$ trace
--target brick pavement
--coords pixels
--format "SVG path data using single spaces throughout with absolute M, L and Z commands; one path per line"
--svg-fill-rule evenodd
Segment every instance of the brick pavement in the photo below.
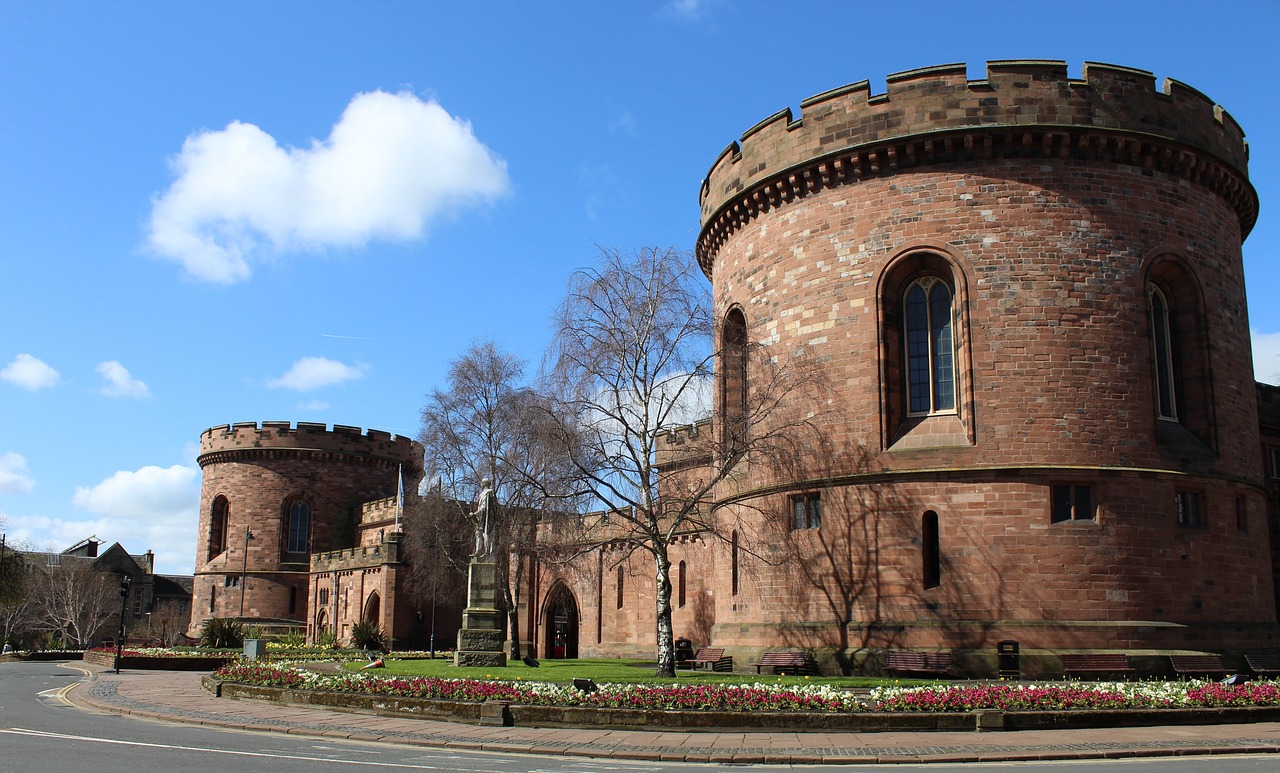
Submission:
M 92 680 L 77 685 L 67 697 L 81 707 L 121 714 L 216 727 L 476 751 L 528 753 L 582 757 L 695 762 L 809 764 L 1053 760 L 1280 752 L 1280 722 L 1222 725 L 1004 732 L 694 732 L 686 733 L 627 730 L 479 726 L 438 721 L 288 706 L 267 702 L 216 698 L 201 688 L 199 673 L 129 670 L 119 675 L 75 664 L 92 674 Z

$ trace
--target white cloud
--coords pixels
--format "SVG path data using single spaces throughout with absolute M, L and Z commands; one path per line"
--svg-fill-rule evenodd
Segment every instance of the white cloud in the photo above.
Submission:
M 298 409 L 304 411 L 323 411 L 328 410 L 332 407 L 329 402 L 317 400 L 310 400 L 302 403 L 298 405 Z
M 308 391 L 345 382 L 363 377 L 365 366 L 352 366 L 322 357 L 303 357 L 293 364 L 288 372 L 279 378 L 268 380 L 267 386 L 273 388 L 283 388 L 298 391 Z
M 1254 329 L 1251 333 L 1253 354 L 1254 376 L 1256 381 L 1280 386 L 1280 333 L 1264 333 Z
M 509 191 L 506 164 L 476 138 L 468 121 L 452 117 L 438 102 L 419 100 L 414 94 L 377 91 L 355 95 L 327 139 L 303 148 L 281 147 L 274 138 L 255 125 L 234 121 L 221 131 L 206 131 L 189 136 L 172 164 L 177 180 L 153 201 L 148 243 L 158 254 L 181 263 L 188 273 L 200 280 L 228 284 L 249 279 L 253 260 L 263 251 L 321 250 L 330 247 L 360 247 L 372 239 L 411 240 L 422 238 L 430 222 L 463 206 L 488 202 Z
M 150 391 L 144 382 L 135 378 L 118 361 L 108 361 L 99 364 L 95 370 L 103 377 L 105 382 L 101 390 L 102 394 L 109 397 L 124 397 L 138 399 L 145 399 L 150 397 Z
M 0 380 L 6 381 L 29 391 L 35 391 L 55 385 L 60 377 L 58 372 L 41 360 L 23 352 L 0 371 Z
M 131 553 L 140 554 L 149 549 L 156 553 L 159 570 L 164 573 L 189 573 L 193 567 L 200 487 L 198 468 L 181 465 L 166 468 L 147 466 L 135 471 L 119 471 L 92 487 L 77 487 L 72 500 L 74 505 L 99 517 L 87 521 L 11 516 L 12 522 L 44 534 L 52 534 L 67 546 L 94 533 L 107 543 L 118 542 Z
M 27 463 L 24 457 L 14 452 L 0 453 L 0 493 L 23 493 L 30 492 L 34 487 L 34 482 L 27 474 Z
M 715 6 L 719 4 L 719 0 L 671 0 L 662 8 L 665 15 L 689 21 L 697 21 L 708 15 Z

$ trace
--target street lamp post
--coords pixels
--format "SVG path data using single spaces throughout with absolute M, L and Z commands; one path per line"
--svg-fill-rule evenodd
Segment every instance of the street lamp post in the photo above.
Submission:
M 131 578 L 125 575 L 120 583 L 120 589 L 121 605 L 119 629 L 116 644 L 116 650 L 114 668 L 116 674 L 120 674 L 120 665 L 122 653 L 123 642 L 126 632 L 126 622 L 127 604 L 131 583 Z
M 244 552 L 242 566 L 242 571 L 240 581 L 241 591 L 239 616 L 243 621 L 244 615 L 245 593 L 247 582 L 247 562 L 249 541 L 254 538 L 251 531 L 247 526 L 245 531 Z

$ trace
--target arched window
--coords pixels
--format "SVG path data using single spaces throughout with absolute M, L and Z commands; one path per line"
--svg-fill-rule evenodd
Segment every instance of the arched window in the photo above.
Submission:
M 1174 362 L 1175 343 L 1170 322 L 1171 310 L 1165 293 L 1155 284 L 1148 284 L 1149 309 L 1155 373 L 1155 391 L 1158 417 L 1178 420 Z
M 1174 255 L 1162 255 L 1153 260 L 1147 272 L 1145 284 L 1146 318 L 1150 350 L 1152 411 L 1155 417 L 1157 443 L 1176 449 L 1183 458 L 1211 459 L 1217 442 L 1216 407 L 1204 297 L 1200 283 L 1184 258 Z
M 885 449 L 919 449 L 972 446 L 976 438 L 974 402 L 975 378 L 970 366 L 972 341 L 967 322 L 968 276 L 958 258 L 939 251 L 912 248 L 890 262 L 882 272 L 877 290 L 878 304 L 882 442 Z
M 934 511 L 928 511 L 922 516 L 921 535 L 921 541 L 923 572 L 923 587 L 927 589 L 939 587 L 941 578 L 940 543 L 939 523 L 938 516 Z
M 211 510 L 210 526 L 207 559 L 211 559 L 225 552 L 227 548 L 228 530 L 228 518 L 229 504 L 226 497 L 219 495 L 214 499 Z
M 733 531 L 731 535 L 731 595 L 737 596 L 739 592 L 739 539 L 737 531 Z
M 923 276 L 910 283 L 904 294 L 904 333 L 909 413 L 913 415 L 952 412 L 956 407 L 955 355 L 952 330 L 953 326 L 952 292 L 945 282 L 934 276 Z
M 724 442 L 731 448 L 738 448 L 745 442 L 748 424 L 748 380 L 747 327 L 745 317 L 741 309 L 733 308 L 726 314 L 722 329 L 721 371 L 720 378 L 721 402 L 723 417 Z
M 310 511 L 308 503 L 302 500 L 295 500 L 289 505 L 287 513 L 287 526 L 286 553 L 309 553 L 310 521 Z
M 687 567 L 685 561 L 680 561 L 678 565 L 678 607 L 683 608 L 686 604 L 686 585 Z
M 616 609 L 622 609 L 624 605 L 624 568 L 619 564 L 616 573 L 616 587 L 617 591 L 616 604 Z

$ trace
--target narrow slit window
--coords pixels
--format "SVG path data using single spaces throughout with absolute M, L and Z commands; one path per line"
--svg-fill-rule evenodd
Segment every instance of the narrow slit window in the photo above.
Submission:
M 932 511 L 928 511 L 922 516 L 921 533 L 921 539 L 923 574 L 923 585 L 925 589 L 940 587 L 941 579 L 940 533 L 938 515 Z

